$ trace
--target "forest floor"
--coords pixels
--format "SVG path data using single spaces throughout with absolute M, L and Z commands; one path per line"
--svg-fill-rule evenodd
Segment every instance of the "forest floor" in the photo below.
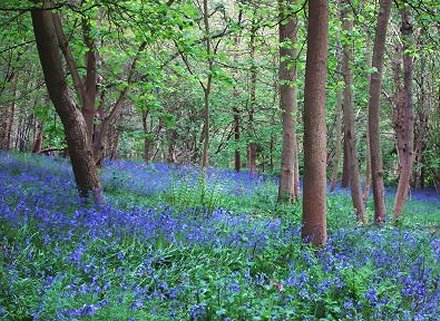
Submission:
M 413 193 L 405 208 L 404 219 L 398 227 L 388 223 L 379 229 L 373 225 L 359 226 L 355 221 L 350 197 L 346 190 L 338 190 L 327 197 L 329 241 L 325 248 L 313 249 L 301 243 L 300 232 L 301 204 L 276 205 L 276 179 L 210 168 L 205 182 L 197 168 L 121 161 L 107 163 L 101 172 L 107 205 L 98 207 L 82 203 L 77 195 L 69 163 L 65 160 L 31 155 L 0 153 L 0 320 L 117 320 L 123 321 L 160 320 L 221 321 L 244 320 L 404 320 L 437 321 L 440 310 L 440 200 L 431 194 Z M 387 200 L 390 213 L 393 199 L 391 190 Z M 367 204 L 368 214 L 372 217 L 372 205 L 370 199 Z

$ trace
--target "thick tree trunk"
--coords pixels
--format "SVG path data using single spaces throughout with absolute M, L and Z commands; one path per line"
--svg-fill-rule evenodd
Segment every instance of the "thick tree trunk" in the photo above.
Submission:
M 91 30 L 89 22 L 84 18 L 82 19 L 83 39 L 86 45 L 87 49 L 85 60 L 86 60 L 86 76 L 84 81 L 85 93 L 86 98 L 83 105 L 82 110 L 86 123 L 89 133 L 89 138 L 93 139 L 93 132 L 94 126 L 93 121 L 95 117 L 96 112 L 95 103 L 96 105 L 97 87 L 97 59 L 96 48 L 95 44 L 91 38 Z
M 364 223 L 366 222 L 365 213 L 365 206 L 363 201 L 360 170 L 359 165 L 355 129 L 355 118 L 353 108 L 353 73 L 352 69 L 353 57 L 353 46 L 349 39 L 343 42 L 343 67 L 344 89 L 343 93 L 344 127 L 344 135 L 347 148 L 347 159 L 350 172 L 350 185 L 353 204 L 358 221 Z M 350 35 L 353 28 L 353 20 L 351 11 L 350 0 L 343 0 L 342 16 L 343 22 L 343 29 L 346 34 Z
M 97 202 L 103 201 L 102 191 L 97 169 L 94 160 L 91 146 L 84 117 L 74 104 L 69 94 L 69 90 L 66 82 L 58 46 L 58 42 L 54 26 L 52 15 L 49 10 L 41 10 L 33 9 L 31 13 L 34 31 L 39 55 L 49 96 L 55 107 L 57 112 L 60 117 L 63 124 L 73 170 L 80 196 L 87 198 L 92 194 Z
M 401 14 L 402 23 L 401 28 L 402 40 L 403 44 L 399 59 L 402 58 L 403 62 L 403 85 L 401 93 L 396 105 L 397 111 L 397 115 L 395 126 L 397 138 L 397 146 L 399 157 L 400 176 L 394 204 L 394 210 L 395 218 L 399 219 L 402 214 L 404 204 L 409 192 L 412 169 L 413 157 L 413 142 L 414 138 L 413 131 L 413 119 L 412 100 L 413 96 L 412 92 L 413 88 L 412 84 L 413 80 L 413 58 L 408 52 L 412 44 L 412 17 L 408 10 L 404 10 Z
M 369 90 L 369 107 L 368 111 L 370 142 L 372 181 L 374 204 L 374 215 L 376 224 L 380 224 L 384 222 L 385 218 L 385 205 L 383 175 L 383 168 L 380 133 L 380 99 L 382 83 L 383 60 L 388 22 L 390 17 L 392 0 L 381 0 L 380 5 L 375 36 L 373 52 L 372 66 L 377 70 L 371 74 L 371 78 Z
M 327 238 L 326 217 L 326 135 L 325 112 L 326 90 L 328 34 L 328 0 L 309 1 L 309 19 L 307 35 L 307 52 L 305 82 L 304 117 L 304 181 L 302 227 L 302 236 L 305 241 L 317 245 L 325 243 Z
M 297 88 L 295 83 L 296 79 L 296 63 L 297 51 L 294 47 L 296 43 L 297 23 L 296 17 L 288 12 L 288 4 L 293 1 L 279 0 L 280 20 L 279 29 L 280 55 L 279 76 L 280 82 L 279 86 L 280 94 L 280 108 L 282 113 L 283 135 L 283 141 L 281 165 L 281 173 L 278 194 L 278 202 L 285 203 L 290 203 L 298 197 L 298 189 L 295 190 L 295 181 L 298 180 L 296 169 L 296 164 L 297 158 L 295 154 L 297 152 L 296 143 L 296 122 Z

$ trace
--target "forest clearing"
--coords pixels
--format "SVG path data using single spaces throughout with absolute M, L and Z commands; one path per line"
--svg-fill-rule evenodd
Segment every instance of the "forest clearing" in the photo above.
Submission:
M 0 320 L 11 321 L 175 321 L 440 321 L 440 309 L 440 40 L 440 1 L 436 0 L 270 0 L 0 0 Z

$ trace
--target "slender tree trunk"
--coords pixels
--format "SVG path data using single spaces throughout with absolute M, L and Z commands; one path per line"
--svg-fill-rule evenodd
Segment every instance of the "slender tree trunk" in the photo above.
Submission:
M 343 145 L 343 138 L 342 134 L 343 126 L 342 128 L 343 123 L 343 119 L 342 112 L 343 112 L 342 105 L 342 89 L 338 89 L 337 94 L 336 106 L 335 117 L 336 118 L 335 125 L 335 155 L 333 160 L 332 169 L 332 173 L 330 185 L 329 192 L 333 192 L 336 187 L 338 178 L 339 167 Z M 340 77 L 342 66 L 342 58 L 339 52 L 341 51 L 338 47 L 338 57 L 337 76 L 338 82 Z
M 105 147 L 106 142 L 107 138 L 107 130 L 111 124 L 105 121 L 105 113 L 104 109 L 105 99 L 105 92 L 101 92 L 100 97 L 99 106 L 96 110 L 93 106 L 94 116 L 93 120 L 97 119 L 98 123 L 94 124 L 92 123 L 91 131 L 92 143 L 92 148 L 94 156 L 95 161 L 98 167 L 102 166 L 102 162 L 104 157 Z M 84 116 L 85 109 L 83 107 L 82 112 Z M 86 114 L 89 112 L 87 110 Z M 89 126 L 89 124 L 86 125 Z
M 110 160 L 114 160 L 119 158 L 118 147 L 119 149 L 119 130 L 114 130 L 113 134 L 111 135 L 113 136 L 111 148 L 110 155 Z
M 204 90 L 204 116 L 203 139 L 203 149 L 202 153 L 201 164 L 202 168 L 206 168 L 208 167 L 209 157 L 209 139 L 210 117 L 210 86 L 211 81 L 209 79 L 208 81 L 208 85 Z M 207 77 L 210 78 L 210 76 Z
M 2 111 L 0 128 L 0 150 L 6 151 L 9 149 L 9 145 L 10 145 L 8 137 L 10 137 L 9 132 L 10 124 L 9 126 L 10 116 L 10 110 L 9 106 L 4 106 Z
M 370 141 L 369 127 L 367 124 L 366 133 L 366 159 L 365 180 L 365 185 L 363 195 L 364 202 L 366 202 L 368 198 L 370 192 L 371 180 L 371 162 Z M 369 48 L 367 48 L 366 53 L 366 58 L 368 67 L 371 69 L 372 65 L 372 60 L 371 53 Z M 371 75 L 369 71 L 367 77 L 368 81 L 369 85 L 371 81 Z
M 281 165 L 281 172 L 278 195 L 278 202 L 290 203 L 298 197 L 298 189 L 295 190 L 295 181 L 298 179 L 296 175 L 296 164 L 297 158 L 295 154 L 298 150 L 295 148 L 296 142 L 296 133 L 295 131 L 296 123 L 295 119 L 296 115 L 297 93 L 296 80 L 296 64 L 297 50 L 293 47 L 296 43 L 297 23 L 296 17 L 289 14 L 289 4 L 294 1 L 279 0 L 280 20 L 279 29 L 280 55 L 279 76 L 280 82 L 279 86 L 280 94 L 280 108 L 282 113 L 283 135 L 283 141 Z
M 42 136 L 43 129 L 43 125 L 40 121 L 36 120 L 35 137 L 33 146 L 32 151 L 34 153 L 40 153 L 42 147 L 43 135 Z
M 257 174 L 256 157 L 257 159 L 256 147 L 256 143 L 254 142 L 252 142 L 248 144 L 248 163 L 249 169 L 251 174 L 255 175 Z M 250 121 L 253 121 L 253 118 L 250 118 Z
M 338 90 L 337 95 L 336 111 L 335 115 L 336 119 L 335 132 L 335 155 L 333 160 L 332 169 L 332 173 L 330 185 L 329 192 L 333 192 L 335 189 L 337 184 L 338 178 L 339 167 L 342 151 L 343 144 L 342 137 L 342 118 L 343 120 L 342 113 L 342 90 Z
M 371 74 L 371 78 L 369 90 L 369 106 L 368 110 L 370 142 L 372 181 L 375 214 L 374 215 L 376 224 L 380 224 L 384 222 L 385 218 L 385 205 L 383 175 L 383 168 L 380 133 L 380 98 L 382 83 L 383 60 L 387 27 L 391 12 L 392 0 L 381 0 L 380 5 L 375 36 L 373 52 L 372 66 L 377 70 Z
M 269 145 L 269 167 L 271 172 L 273 172 L 274 168 L 274 156 L 273 158 L 274 150 L 274 144 L 275 146 L 273 131 L 271 134 L 271 137 Z
M 344 88 L 343 92 L 344 128 L 344 135 L 347 148 L 347 158 L 350 171 L 350 185 L 353 204 L 358 221 L 364 223 L 366 222 L 365 213 L 365 208 L 362 195 L 361 177 L 360 172 L 357 149 L 355 125 L 355 119 L 353 107 L 353 73 L 352 69 L 353 57 L 353 46 L 349 39 L 343 42 L 343 68 Z M 343 0 L 342 16 L 343 22 L 343 29 L 347 35 L 351 34 L 353 27 L 353 20 L 351 11 L 350 0 Z
M 234 167 L 236 172 L 240 172 L 241 166 L 241 161 L 240 148 L 238 147 L 240 140 L 240 116 L 239 111 L 237 107 L 233 107 L 234 119 L 234 140 L 236 145 L 234 155 Z
M 7 106 L 4 106 L 2 112 L 1 118 L 0 133 L 0 150 L 7 151 L 9 150 L 10 144 L 11 130 L 12 128 L 11 123 L 12 105 L 11 107 Z
M 16 103 L 15 99 L 17 90 L 17 86 L 15 80 L 12 86 L 13 97 L 14 98 L 10 105 L 5 106 L 5 111 L 3 111 L 0 118 L 1 122 L 0 129 L 0 150 L 8 151 L 11 146 L 11 141 L 15 111 Z M 13 75 L 7 80 L 13 81 L 15 75 Z
M 424 186 L 424 156 L 429 129 L 429 104 L 427 98 L 429 94 L 426 88 L 426 58 L 423 54 L 419 61 L 419 91 L 414 128 L 414 167 L 413 178 L 414 186 L 417 190 L 421 190 Z M 419 41 L 418 46 L 424 46 L 423 42 Z
M 150 135 L 150 130 L 149 126 L 150 120 L 151 114 L 150 116 L 149 110 L 143 110 L 142 113 L 142 119 L 144 138 L 144 147 L 143 158 L 146 163 L 150 162 L 151 158 L 152 139 L 151 139 Z
M 31 13 L 34 31 L 39 55 L 49 95 L 63 124 L 73 170 L 80 196 L 87 198 L 92 194 L 97 202 L 103 201 L 102 191 L 97 169 L 94 160 L 91 146 L 84 117 L 74 104 L 70 96 L 63 69 L 62 62 L 58 47 L 59 47 L 51 12 L 47 10 L 32 9 Z
M 235 145 L 234 158 L 234 167 L 236 172 L 240 172 L 242 164 L 241 163 L 240 139 L 240 129 L 241 123 L 240 110 L 238 106 L 234 106 L 233 108 L 234 126 L 234 141 Z M 234 42 L 237 49 L 236 53 L 234 54 L 234 58 L 237 62 L 239 58 L 239 52 L 241 36 L 241 31 L 235 38 Z M 234 85 L 233 93 L 236 103 L 239 99 L 239 94 L 238 87 Z M 241 8 L 238 13 L 238 19 L 237 23 L 239 26 L 242 22 L 243 12 Z M 240 77 L 237 71 L 237 79 Z
M 208 0 L 203 0 L 203 18 L 206 38 L 205 43 L 206 48 L 208 69 L 209 71 L 207 78 L 207 82 L 205 86 L 202 86 L 204 91 L 204 128 L 203 149 L 201 163 L 202 168 L 206 169 L 208 167 L 209 157 L 209 144 L 210 116 L 210 98 L 212 77 L 213 59 L 211 49 L 210 27 L 209 22 Z
M 403 44 L 401 53 L 403 62 L 403 88 L 401 98 L 396 106 L 397 108 L 397 120 L 396 124 L 397 146 L 399 157 L 400 177 L 395 199 L 394 208 L 395 219 L 399 219 L 402 214 L 404 204 L 409 192 L 412 169 L 413 157 L 413 142 L 414 138 L 413 131 L 413 112 L 412 108 L 413 88 L 412 84 L 413 80 L 413 58 L 408 52 L 412 44 L 412 17 L 409 11 L 403 10 L 401 14 L 402 23 L 401 28 L 402 40 Z
M 349 156 L 348 151 L 347 140 L 344 136 L 343 143 L 343 169 L 341 183 L 341 188 L 345 188 L 349 187 L 350 183 L 350 175 L 351 177 L 349 162 Z M 344 135 L 345 137 L 345 132 Z
M 366 159 L 365 180 L 365 185 L 363 194 L 363 198 L 364 202 L 366 202 L 368 198 L 370 193 L 371 177 L 371 163 L 370 142 L 369 131 L 367 128 L 366 139 L 366 145 L 367 143 L 366 150 Z
M 257 28 L 255 17 L 252 20 L 250 40 L 250 53 L 252 64 L 250 70 L 250 88 L 249 127 L 252 133 L 252 141 L 248 145 L 248 164 L 249 170 L 251 174 L 257 174 L 257 166 L 256 159 L 257 157 L 254 126 L 254 115 L 256 104 L 256 92 L 257 72 L 255 58 L 256 45 L 255 43 Z M 256 7 L 254 7 L 254 14 L 256 14 Z
M 307 52 L 305 82 L 304 115 L 304 181 L 302 227 L 302 236 L 305 241 L 317 245 L 325 243 L 327 238 L 326 217 L 326 130 L 325 117 L 327 62 L 328 34 L 328 0 L 309 1 L 309 19 L 307 35 Z

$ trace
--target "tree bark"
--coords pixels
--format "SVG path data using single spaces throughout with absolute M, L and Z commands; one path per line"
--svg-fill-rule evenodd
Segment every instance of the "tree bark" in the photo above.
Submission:
M 73 170 L 80 196 L 86 198 L 93 196 L 96 201 L 101 202 L 103 199 L 102 191 L 97 169 L 95 164 L 85 121 L 83 116 L 74 104 L 69 94 L 69 90 L 66 82 L 56 34 L 52 15 L 49 10 L 44 10 L 33 9 L 31 13 L 34 31 L 40 60 L 43 71 L 46 84 L 50 97 L 63 124 Z
M 426 57 L 422 56 L 419 62 L 420 77 L 418 102 L 415 116 L 414 133 L 414 170 L 413 177 L 414 187 L 418 190 L 424 189 L 424 154 L 426 149 L 427 139 L 429 131 L 429 105 L 426 97 L 429 93 L 426 89 L 426 84 L 425 80 L 426 74 Z M 423 46 L 423 43 L 419 44 Z
M 240 108 L 237 106 L 233 106 L 233 116 L 234 120 L 233 124 L 234 128 L 234 141 L 235 145 L 234 156 L 234 168 L 236 172 L 240 172 L 242 164 L 241 163 L 241 151 L 239 146 L 240 144 L 240 137 L 241 121 Z M 234 43 L 237 49 L 234 55 L 234 59 L 238 61 L 239 57 L 239 51 L 241 35 L 241 31 L 235 36 Z M 239 99 L 239 92 L 238 87 L 234 84 L 233 92 L 234 98 L 236 99 L 236 103 Z M 238 19 L 237 23 L 239 26 L 242 22 L 243 15 L 243 11 L 240 7 L 238 14 Z M 236 76 L 238 81 L 239 75 L 238 71 Z
M 240 148 L 238 147 L 240 140 L 240 116 L 239 111 L 237 107 L 233 107 L 234 121 L 234 140 L 236 145 L 234 153 L 234 167 L 236 172 L 240 172 L 241 166 L 241 157 Z
M 278 202 L 283 203 L 290 203 L 298 197 L 298 188 L 294 189 L 298 178 L 296 161 L 297 163 L 296 133 L 296 123 L 297 87 L 295 83 L 296 79 L 296 65 L 297 51 L 294 47 L 296 43 L 297 25 L 297 18 L 289 13 L 289 4 L 294 3 L 294 1 L 279 0 L 280 19 L 279 30 L 279 37 L 280 47 L 279 52 L 280 56 L 279 75 L 280 82 L 279 86 L 280 94 L 280 108 L 282 113 L 283 139 L 281 166 L 281 173 L 278 194 Z
M 150 120 L 151 114 L 150 116 L 149 110 L 142 110 L 142 119 L 144 138 L 144 147 L 143 158 L 146 163 L 150 162 L 151 158 L 151 154 L 152 140 L 150 136 L 150 130 L 149 125 L 151 118 Z
M 328 34 L 328 0 L 309 1 L 309 21 L 307 31 L 307 52 L 305 81 L 304 116 L 304 181 L 302 227 L 302 236 L 305 241 L 317 245 L 324 244 L 327 239 L 326 216 L 326 130 L 325 117 L 327 62 Z
M 350 183 L 350 178 L 351 174 L 350 171 L 348 151 L 347 140 L 345 137 L 345 133 L 344 132 L 343 145 L 343 167 L 341 183 L 341 188 L 345 188 L 349 187 Z
M 353 57 L 353 46 L 352 42 L 349 38 L 343 41 L 343 68 L 344 88 L 343 92 L 344 132 L 345 141 L 347 148 L 347 159 L 350 172 L 350 185 L 353 204 L 356 214 L 357 220 L 363 223 L 366 223 L 365 212 L 365 206 L 363 201 L 360 170 L 359 166 L 355 127 L 355 119 L 353 107 L 353 73 L 352 69 Z M 344 35 L 346 37 L 350 37 L 353 27 L 353 21 L 351 9 L 350 0 L 343 0 L 342 16 Z
M 36 120 L 35 136 L 34 141 L 33 147 L 32 149 L 32 153 L 40 153 L 40 152 L 42 148 L 43 134 L 42 136 L 43 129 L 43 125 L 40 121 Z
M 343 138 L 342 134 L 343 126 L 342 128 L 343 123 L 342 110 L 343 112 L 342 103 L 342 97 L 343 90 L 338 88 L 337 93 L 336 105 L 335 118 L 336 118 L 335 125 L 335 153 L 332 166 L 332 173 L 330 185 L 329 192 L 333 192 L 336 187 L 338 178 L 339 167 L 343 145 Z M 340 53 L 340 48 L 338 48 L 338 55 L 337 77 L 337 81 L 339 81 L 342 67 L 342 61 Z
M 370 193 L 371 179 L 371 160 L 370 143 L 370 139 L 369 128 L 367 124 L 366 133 L 366 160 L 365 179 L 365 183 L 363 195 L 364 202 L 366 202 L 368 198 Z M 369 48 L 367 48 L 366 55 L 367 64 L 370 69 L 371 69 L 372 65 L 372 60 L 371 53 Z M 371 80 L 371 75 L 369 71 L 367 76 L 368 84 L 370 84 Z
M 399 158 L 400 176 L 394 204 L 394 215 L 397 220 L 401 217 L 405 201 L 409 192 L 413 160 L 413 142 L 414 138 L 413 129 L 414 131 L 412 102 L 413 94 L 413 59 L 408 52 L 412 44 L 413 23 L 411 13 L 406 9 L 401 12 L 401 32 L 403 44 L 400 51 L 399 58 L 403 60 L 403 84 L 396 105 L 397 110 L 395 127 L 397 139 L 397 146 Z
M 370 141 L 371 164 L 372 176 L 373 197 L 374 201 L 374 216 L 376 225 L 385 222 L 385 205 L 383 175 L 383 165 L 381 148 L 380 129 L 380 99 L 382 83 L 383 60 L 387 27 L 391 12 L 392 0 L 381 0 L 380 5 L 379 12 L 377 21 L 375 38 L 374 43 L 372 65 L 376 70 L 371 74 L 371 78 L 369 90 L 369 103 L 368 114 Z
M 12 96 L 13 98 L 9 106 L 9 104 L 3 107 L 5 109 L 2 113 L 0 117 L 1 124 L 0 125 L 0 150 L 7 151 L 11 148 L 11 140 L 13 128 L 14 119 L 16 106 L 16 100 L 15 100 L 17 89 L 17 85 L 15 80 L 12 85 Z M 7 79 L 8 82 L 12 82 L 14 79 L 15 73 L 12 73 Z
M 210 28 L 209 19 L 208 4 L 208 0 L 203 0 L 203 12 L 204 30 L 206 38 L 205 42 L 207 57 L 208 71 L 207 82 L 205 86 L 202 86 L 204 93 L 204 113 L 203 148 L 201 162 L 201 166 L 204 170 L 208 167 L 209 157 L 209 146 L 210 114 L 210 98 L 212 78 L 213 63 L 213 59 L 211 49 Z
M 257 71 L 255 59 L 255 55 L 256 47 L 255 42 L 257 30 L 256 18 L 253 16 L 252 21 L 250 40 L 250 53 L 252 64 L 250 70 L 250 89 L 249 112 L 249 128 L 252 133 L 251 136 L 252 137 L 251 141 L 248 145 L 248 165 L 250 173 L 254 175 L 257 174 L 257 157 L 255 137 L 254 124 L 254 115 L 256 104 L 256 93 Z M 256 6 L 254 6 L 254 16 L 256 13 Z
M 87 98 L 84 102 L 82 109 L 82 112 L 84 116 L 89 133 L 89 137 L 93 140 L 93 132 L 94 126 L 93 121 L 95 117 L 96 112 L 96 108 L 95 106 L 96 102 L 97 90 L 97 60 L 96 47 L 91 37 L 91 30 L 90 25 L 86 18 L 82 18 L 83 39 L 87 49 L 85 60 L 86 60 L 86 75 L 84 80 L 85 94 Z

